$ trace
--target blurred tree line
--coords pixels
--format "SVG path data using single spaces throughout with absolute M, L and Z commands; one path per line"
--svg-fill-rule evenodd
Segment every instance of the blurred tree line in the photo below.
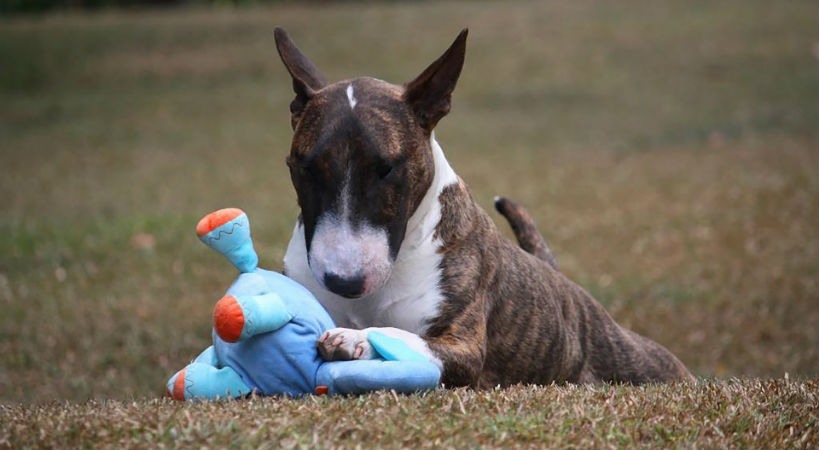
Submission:
M 28 13 L 62 9 L 88 10 L 110 8 L 166 7 L 189 5 L 213 5 L 240 6 L 257 4 L 285 2 L 289 0 L 0 0 L 0 14 L 7 13 Z

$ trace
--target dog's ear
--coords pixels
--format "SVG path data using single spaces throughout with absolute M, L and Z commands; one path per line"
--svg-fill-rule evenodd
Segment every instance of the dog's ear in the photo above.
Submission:
M 422 127 L 428 131 L 432 130 L 440 119 L 449 112 L 451 104 L 451 96 L 460 75 L 464 62 L 468 29 L 463 29 L 446 52 L 428 67 L 416 78 L 405 85 L 404 99 L 411 107 L 420 121 Z
M 306 104 L 315 93 L 327 84 L 326 79 L 315 66 L 298 48 L 282 28 L 276 27 L 274 32 L 276 47 L 284 65 L 292 77 L 293 87 L 296 97 L 290 104 L 291 118 L 291 125 L 295 129 Z

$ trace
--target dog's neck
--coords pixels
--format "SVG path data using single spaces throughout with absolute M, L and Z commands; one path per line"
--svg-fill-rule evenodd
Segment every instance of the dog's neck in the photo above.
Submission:
M 433 132 L 430 137 L 430 146 L 433 155 L 434 175 L 431 184 L 418 207 L 408 221 L 406 234 L 402 246 L 401 253 L 410 252 L 422 245 L 433 244 L 434 235 L 441 218 L 441 209 L 439 203 L 439 196 L 445 187 L 459 182 L 459 178 L 449 164 Z

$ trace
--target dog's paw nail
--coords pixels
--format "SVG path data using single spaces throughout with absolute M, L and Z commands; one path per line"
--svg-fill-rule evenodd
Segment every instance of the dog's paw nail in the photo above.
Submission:
M 343 329 L 339 328 L 330 330 L 322 335 L 317 341 L 318 351 L 325 361 L 345 361 L 359 359 L 373 359 L 373 353 L 367 341 L 367 334 L 359 330 Z

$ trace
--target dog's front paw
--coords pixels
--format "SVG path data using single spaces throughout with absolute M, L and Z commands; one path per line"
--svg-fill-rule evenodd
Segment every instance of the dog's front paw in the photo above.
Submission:
M 325 332 L 319 339 L 317 343 L 318 351 L 325 361 L 341 361 L 361 359 L 373 359 L 375 354 L 370 345 L 367 339 L 367 331 L 342 328 L 335 328 Z

